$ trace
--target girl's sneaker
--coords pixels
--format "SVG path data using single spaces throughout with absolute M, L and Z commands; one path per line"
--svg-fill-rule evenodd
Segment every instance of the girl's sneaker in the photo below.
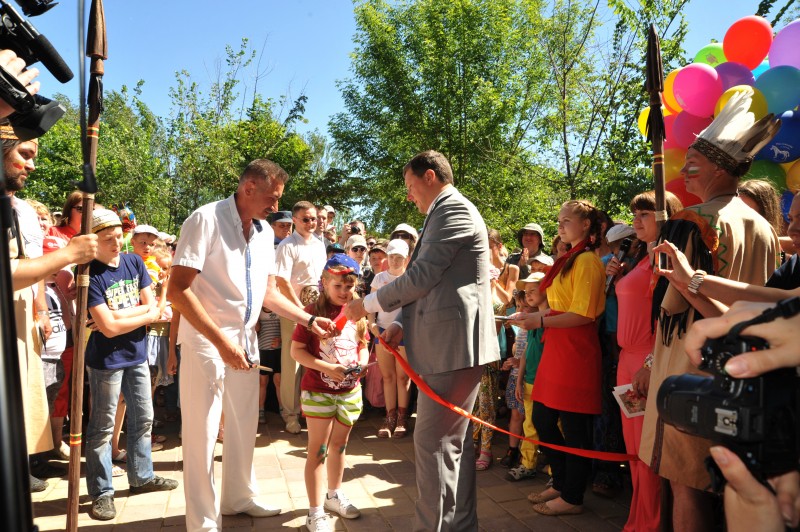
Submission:
M 339 494 L 331 497 L 326 494 L 326 497 L 324 503 L 324 509 L 335 513 L 346 519 L 353 519 L 359 517 L 361 514 L 360 510 L 353 505 L 346 496 L 339 492 Z
M 323 513 L 322 515 L 314 516 L 308 516 L 306 520 L 306 526 L 309 532 L 332 532 L 333 530 L 330 525 L 330 522 L 327 515 Z
M 522 480 L 535 478 L 536 473 L 535 467 L 530 469 L 522 465 L 517 466 L 517 467 L 510 469 L 505 478 L 509 481 L 518 481 Z

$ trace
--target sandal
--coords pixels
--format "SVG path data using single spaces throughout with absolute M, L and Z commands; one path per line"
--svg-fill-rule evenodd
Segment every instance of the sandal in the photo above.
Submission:
M 119 451 L 116 455 L 112 456 L 112 462 L 126 463 L 127 461 L 127 453 L 125 449 Z
M 163 435 L 151 434 L 151 439 L 152 443 L 164 443 L 167 439 L 167 437 Z
M 482 471 L 486 470 L 491 466 L 493 458 L 491 451 L 481 450 L 478 458 L 475 463 L 475 469 L 478 471 Z
M 112 465 L 112 477 L 120 477 L 126 475 L 126 471 L 122 468 L 116 465 Z

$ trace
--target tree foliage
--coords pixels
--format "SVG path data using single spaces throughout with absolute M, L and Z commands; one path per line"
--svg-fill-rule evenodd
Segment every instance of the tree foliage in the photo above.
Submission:
M 662 30 L 666 65 L 676 62 L 685 28 L 679 12 L 687 0 L 642 1 L 635 10 L 616 0 L 606 3 L 572 0 L 462 0 L 458 2 L 365 0 L 356 4 L 356 48 L 352 55 L 351 78 L 339 83 L 347 111 L 334 115 L 329 128 L 335 144 L 361 179 L 368 180 L 370 189 L 363 202 L 374 224 L 386 228 L 401 220 L 421 221 L 406 200 L 399 174 L 408 158 L 422 149 L 436 149 L 448 156 L 453 166 L 456 184 L 477 206 L 489 225 L 500 228 L 508 238 L 523 223 L 536 219 L 553 233 L 556 206 L 567 198 L 588 197 L 613 210 L 650 185 L 647 148 L 636 130 L 636 116 L 644 104 L 644 56 L 647 22 L 654 21 Z

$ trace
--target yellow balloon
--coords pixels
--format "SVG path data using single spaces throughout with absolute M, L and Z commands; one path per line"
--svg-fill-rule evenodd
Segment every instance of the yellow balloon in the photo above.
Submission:
M 687 150 L 680 148 L 671 148 L 664 151 L 664 169 L 665 183 L 681 178 L 680 171 L 684 165 L 686 153 Z
M 678 68 L 667 75 L 664 81 L 664 90 L 662 94 L 663 98 L 663 103 L 671 113 L 669 114 L 677 114 L 683 109 L 674 96 L 673 85 L 678 72 L 682 69 Z
M 638 128 L 642 135 L 646 137 L 647 125 L 647 121 L 649 117 L 650 111 L 650 107 L 646 107 L 640 112 L 637 120 Z
M 788 175 L 790 168 L 799 160 L 796 160 L 798 159 L 783 163 L 778 163 L 781 168 L 783 168 L 784 172 Z
M 716 117 L 725 105 L 734 94 L 738 92 L 742 92 L 748 89 L 752 89 L 753 94 L 749 110 L 754 114 L 756 121 L 766 116 L 768 108 L 766 100 L 761 91 L 753 87 L 746 85 L 740 85 L 729 88 L 721 95 L 716 105 L 714 115 Z
M 791 167 L 787 173 L 786 178 L 786 183 L 787 189 L 793 193 L 797 193 L 800 189 L 800 161 L 796 161 Z

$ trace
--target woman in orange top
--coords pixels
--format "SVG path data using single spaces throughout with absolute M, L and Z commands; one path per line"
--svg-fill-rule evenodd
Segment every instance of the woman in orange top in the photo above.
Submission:
M 564 203 L 558 215 L 558 233 L 562 240 L 571 246 L 571 250 L 558 259 L 541 283 L 540 290 L 546 290 L 550 310 L 546 313 L 517 314 L 513 316 L 527 329 L 545 328 L 543 336 L 544 349 L 534 384 L 532 420 L 542 442 L 584 449 L 592 449 L 592 417 L 601 412 L 601 354 L 596 320 L 603 311 L 605 304 L 604 290 L 605 272 L 601 261 L 593 251 L 601 240 L 598 210 L 588 202 L 577 200 Z M 528 496 L 537 512 L 546 515 L 578 514 L 582 512 L 583 496 L 591 468 L 589 459 L 543 447 L 551 466 L 553 477 L 553 486 L 540 493 Z M 560 420 L 563 433 L 557 427 Z

